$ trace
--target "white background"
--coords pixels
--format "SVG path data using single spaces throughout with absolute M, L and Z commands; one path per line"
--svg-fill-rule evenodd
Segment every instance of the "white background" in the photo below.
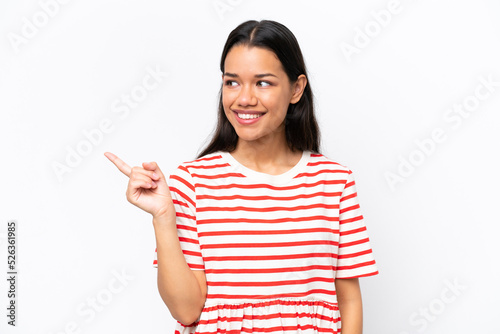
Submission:
M 0 279 L 0 333 L 173 333 L 174 322 L 156 290 L 156 270 L 152 266 L 155 244 L 150 215 L 131 205 L 125 198 L 127 179 L 102 154 L 110 150 L 131 165 L 156 160 L 167 175 L 180 163 L 194 158 L 215 126 L 217 95 L 221 83 L 219 59 L 228 32 L 247 19 L 272 19 L 287 25 L 297 37 L 306 60 L 322 133 L 322 153 L 354 170 L 362 207 L 380 275 L 361 279 L 364 305 L 364 334 L 453 333 L 499 333 L 499 278 L 498 206 L 500 122 L 500 2 L 492 0 L 445 1 L 413 0 L 397 2 L 379 1 L 334 2 L 330 1 L 193 0 L 189 1 L 70 1 L 66 3 L 43 1 L 3 1 L 0 5 L 0 143 L 1 147 L 0 266 L 7 272 L 6 222 L 14 218 L 18 223 L 17 327 L 7 326 L 7 280 Z M 140 88 L 150 69 L 163 73 L 150 91 Z M 141 100 L 133 108 L 125 106 L 122 97 L 133 94 Z M 67 164 L 69 152 L 79 150 L 86 153 Z M 97 134 L 100 122 L 108 122 L 107 133 Z M 467 109 L 461 117 L 452 108 L 465 104 Z M 65 172 L 57 174 L 53 166 L 67 166 Z M 93 145 L 83 133 L 94 133 Z M 432 144 L 433 133 L 441 133 Z

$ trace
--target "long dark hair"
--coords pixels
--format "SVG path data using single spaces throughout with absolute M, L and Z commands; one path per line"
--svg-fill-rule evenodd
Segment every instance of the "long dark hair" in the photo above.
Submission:
M 220 63 L 220 68 L 223 74 L 226 56 L 233 46 L 244 45 L 264 48 L 274 52 L 280 61 L 291 83 L 294 83 L 301 74 L 307 75 L 305 64 L 298 42 L 292 32 L 285 26 L 277 22 L 269 20 L 256 21 L 250 20 L 241 24 L 230 33 L 223 50 Z M 297 103 L 289 105 L 285 122 L 286 139 L 289 147 L 292 151 L 299 150 L 308 150 L 319 154 L 320 137 L 319 128 L 314 113 L 313 96 L 309 79 L 301 98 Z M 222 100 L 222 86 L 219 93 L 218 121 L 212 140 L 198 156 L 199 158 L 205 155 L 219 151 L 233 152 L 236 147 L 238 139 L 236 132 L 225 115 Z

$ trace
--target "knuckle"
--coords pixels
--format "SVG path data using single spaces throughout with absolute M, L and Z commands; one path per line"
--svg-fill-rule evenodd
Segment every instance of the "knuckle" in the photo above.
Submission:
M 140 176 L 142 171 L 142 169 L 141 168 L 136 166 L 137 167 L 133 167 L 131 171 L 131 175 L 130 173 L 131 178 L 136 178 Z

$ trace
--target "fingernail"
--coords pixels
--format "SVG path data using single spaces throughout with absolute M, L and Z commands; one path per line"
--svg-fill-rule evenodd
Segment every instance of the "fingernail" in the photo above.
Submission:
M 155 178 L 156 178 L 159 176 L 155 173 L 154 173 L 151 175 Z

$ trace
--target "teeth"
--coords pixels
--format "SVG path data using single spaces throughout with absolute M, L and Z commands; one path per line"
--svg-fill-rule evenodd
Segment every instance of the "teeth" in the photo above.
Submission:
M 261 114 L 247 114 L 237 113 L 238 117 L 241 119 L 254 119 L 259 117 L 263 115 Z

